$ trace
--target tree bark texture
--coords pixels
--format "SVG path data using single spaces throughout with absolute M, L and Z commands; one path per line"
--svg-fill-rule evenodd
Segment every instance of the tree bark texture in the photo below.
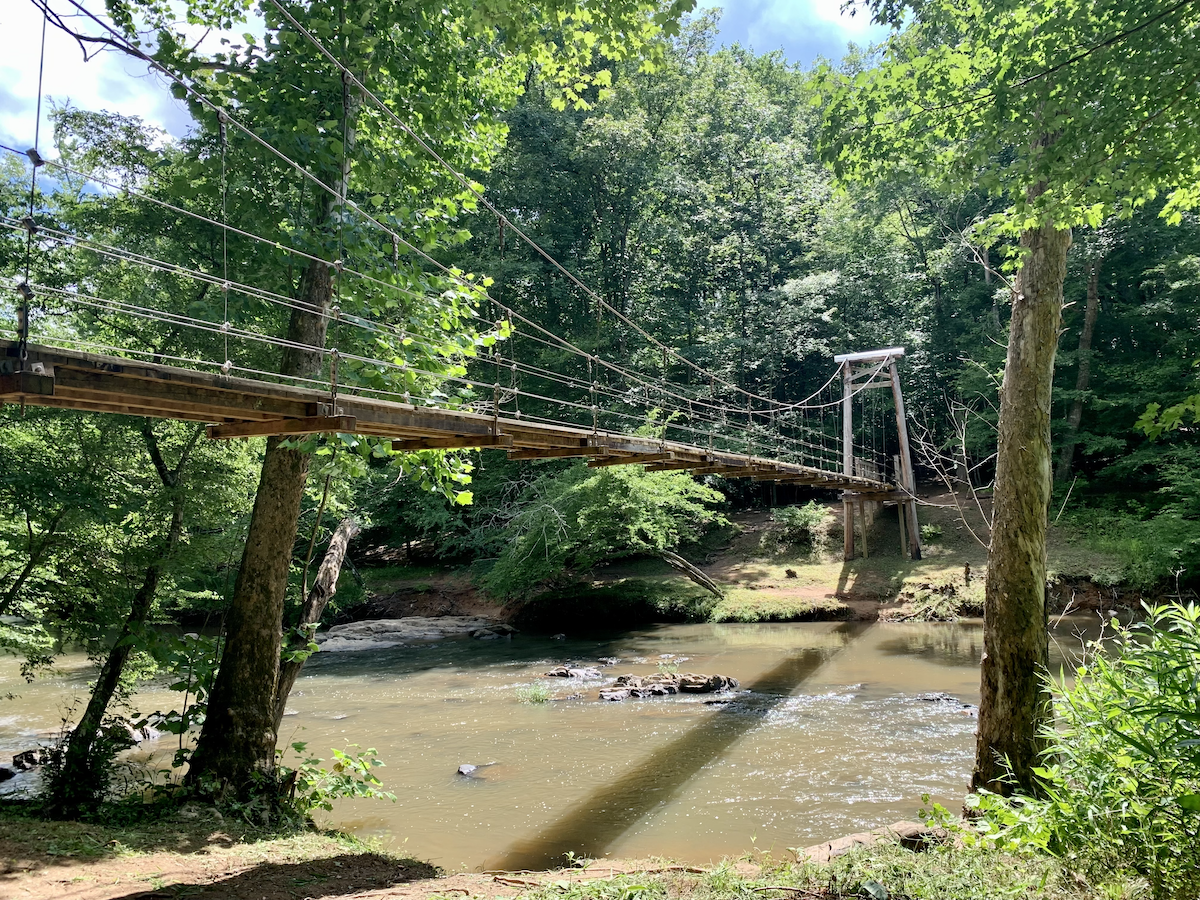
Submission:
M 1076 393 L 1067 416 L 1067 429 L 1064 435 L 1055 480 L 1060 483 L 1065 481 L 1071 474 L 1079 427 L 1081 423 L 1084 404 L 1084 396 L 1089 387 L 1092 351 L 1092 341 L 1099 310 L 1098 287 L 1101 260 L 1097 258 L 1089 262 L 1085 316 L 1079 340 L 1077 368 Z
M 275 700 L 282 640 L 282 617 L 310 454 L 286 447 L 284 437 L 270 437 L 267 446 L 247 538 L 225 626 L 226 638 L 206 717 L 190 763 L 187 782 L 217 793 L 242 793 L 250 787 L 254 772 L 272 772 L 277 735 Z M 325 312 L 332 302 L 331 271 L 327 263 L 312 261 L 304 272 L 299 293 L 303 305 Z M 288 332 L 288 341 L 318 348 L 324 346 L 328 317 L 294 307 Z M 322 355 L 318 350 L 285 349 L 280 374 L 310 377 L 321 375 Z
M 337 584 L 350 541 L 361 532 L 361 526 L 351 518 L 344 518 L 332 534 L 329 546 L 319 567 L 312 587 L 308 592 L 301 610 L 297 628 L 304 630 L 318 623 L 329 601 L 336 592 Z M 280 661 L 274 704 L 274 727 L 277 734 L 281 723 L 289 694 L 304 664 L 304 659 L 290 661 Z
M 1004 779 L 1010 767 L 1018 788 L 1034 790 L 1032 767 L 1038 764 L 1043 744 L 1039 732 L 1050 716 L 1049 698 L 1042 680 L 1049 662 L 1046 610 L 1046 530 L 1051 481 L 1051 394 L 1055 353 L 1060 326 L 1067 253 L 1071 243 L 1071 232 L 1048 225 L 1024 232 L 1020 241 L 1026 257 L 1016 280 L 1007 357 L 1000 405 L 994 521 L 986 582 L 984 645 L 976 759 L 971 786 L 1008 794 L 1015 786 Z

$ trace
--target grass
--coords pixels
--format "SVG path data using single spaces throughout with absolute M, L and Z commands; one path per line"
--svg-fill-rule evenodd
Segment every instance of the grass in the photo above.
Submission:
M 712 609 L 709 620 L 713 622 L 752 622 L 826 620 L 848 618 L 852 613 L 851 609 L 835 598 L 812 598 L 781 596 L 763 593 L 748 588 L 736 588 L 727 591 L 724 599 L 719 601 Z
M 1139 897 L 1138 886 L 1119 882 L 1097 886 L 1076 878 L 1053 859 L 1042 857 L 1016 857 L 989 851 L 948 846 L 917 853 L 887 844 L 853 852 L 822 866 L 759 858 L 760 873 L 728 862 L 700 871 L 679 867 L 655 866 L 646 871 L 587 881 L 548 880 L 544 887 L 525 892 L 525 900 L 747 900 L 751 898 L 802 900 L 841 900 L 888 897 L 906 900 L 993 900 L 1004 897 L 1050 900 L 1134 900 Z
M 523 703 L 534 704 L 543 704 L 548 702 L 551 696 L 549 688 L 545 684 L 536 682 L 529 685 L 518 687 L 516 690 L 516 695 L 518 700 Z
M 368 852 L 374 849 L 356 838 L 339 832 L 308 829 L 262 830 L 232 817 L 219 815 L 210 807 L 197 807 L 202 813 L 194 818 L 164 815 L 135 823 L 116 825 L 107 817 L 102 821 L 60 821 L 38 818 L 10 802 L 0 804 L 0 843 L 19 846 L 48 857 L 61 860 L 84 860 L 143 855 L 160 851 L 197 852 L 215 847 L 252 846 L 270 845 L 272 854 L 288 859 L 320 858 L 352 851 Z

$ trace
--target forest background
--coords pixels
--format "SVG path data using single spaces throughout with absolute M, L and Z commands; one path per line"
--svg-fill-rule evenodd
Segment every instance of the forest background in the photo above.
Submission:
M 977 486 L 988 484 L 1010 294 L 1001 263 L 1004 247 L 980 247 L 970 228 L 1005 206 L 985 193 L 953 194 L 901 167 L 879 185 L 836 190 L 818 155 L 819 100 L 813 76 L 776 55 L 715 46 L 716 18 L 710 12 L 663 41 L 653 71 L 633 62 L 613 65 L 611 84 L 586 84 L 579 105 L 561 103 L 561 87 L 528 65 L 487 83 L 494 103 L 478 131 L 461 141 L 461 165 L 486 186 L 488 199 L 616 308 L 696 364 L 745 389 L 783 401 L 805 398 L 829 376 L 831 354 L 871 347 L 906 346 L 905 385 L 916 418 L 938 448 L 964 451 Z M 6 646 L 27 656 L 30 674 L 74 642 L 102 655 L 138 600 L 149 602 L 143 620 L 220 627 L 244 539 L 262 446 L 209 444 L 188 426 L 4 407 L 0 439 L 0 602 Z M 1065 520 L 1124 554 L 1126 566 L 1102 576 L 1148 587 L 1200 573 L 1200 461 L 1195 433 L 1181 428 L 1148 439 L 1146 409 L 1180 405 L 1196 392 L 1200 224 L 1188 214 L 1169 226 L 1152 203 L 1127 219 L 1076 232 L 1066 285 L 1068 303 L 1054 381 L 1055 481 Z M 518 465 L 498 454 L 383 460 L 371 446 L 315 446 L 319 466 L 304 498 L 287 599 L 294 619 L 305 591 L 308 557 L 347 515 L 360 520 L 371 543 L 418 544 L 436 561 L 500 558 L 527 529 L 519 513 L 532 498 L 567 493 L 584 477 L 580 464 Z M 671 366 L 635 343 L 544 260 L 504 236 L 492 217 L 458 200 L 440 200 L 421 223 L 439 261 L 493 278 L 492 295 L 588 351 L 671 377 Z M 211 120 L 186 141 L 173 142 L 136 120 L 67 109 L 56 111 L 54 140 L 64 161 L 110 181 L 214 206 L 219 198 L 212 167 L 219 130 Z M 60 224 L 116 236 L 136 233 L 158 257 L 216 259 L 213 233 L 163 228 L 168 219 L 143 204 L 66 179 L 41 199 Z M 623 497 L 593 497 L 607 515 L 653 498 L 673 515 L 648 530 L 650 547 L 614 537 L 609 555 L 678 546 L 706 523 L 712 506 L 760 504 L 766 497 L 736 483 L 712 482 L 724 495 L 699 494 L 686 477 L 644 477 Z M 136 629 L 134 661 L 118 690 L 190 653 L 211 659 L 214 650 Z M 170 280 L 97 265 L 87 275 L 110 290 L 165 294 Z M 6 156 L 1 200 L 9 220 L 19 220 L 26 206 L 29 172 L 19 160 Z M 132 328 L 121 316 L 91 315 L 69 325 L 109 338 Z M 508 338 L 509 351 L 553 370 L 561 360 L 520 335 Z M 417 206 L 445 188 L 429 170 L 409 176 Z M 16 273 L 24 261 L 25 241 L 10 232 L 0 265 Z M 179 338 L 166 331 L 136 336 L 161 352 Z M 850 73 L 869 64 L 869 55 L 852 52 L 840 65 Z M 248 212 L 261 199 L 246 185 L 234 205 Z M 526 593 L 562 574 L 551 570 L 519 588 Z M 202 290 L 188 308 L 216 300 Z M 470 103 L 441 112 L 457 118 Z M 185 708 L 175 726 L 192 725 Z

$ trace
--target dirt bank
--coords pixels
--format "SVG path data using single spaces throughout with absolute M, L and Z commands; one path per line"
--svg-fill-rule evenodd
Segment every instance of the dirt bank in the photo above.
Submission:
M 682 878 L 711 875 L 712 869 L 672 864 L 662 860 L 597 860 L 575 867 L 536 872 L 441 872 L 431 865 L 368 848 L 337 833 L 305 833 L 280 837 L 260 836 L 189 822 L 163 822 L 139 828 L 116 829 L 96 824 L 0 818 L 0 893 L 7 897 L 35 900 L 160 900 L 179 897 L 208 897 L 226 900 L 292 900 L 296 898 L 381 898 L 509 897 L 553 887 L 557 890 L 634 875 Z M 916 851 L 943 837 L 920 823 L 905 822 L 794 851 L 799 858 L 823 864 L 858 849 L 891 843 Z M 765 871 L 759 864 L 742 859 L 718 867 L 729 878 L 755 880 Z
M 547 631 L 577 629 L 598 616 L 611 625 L 663 621 L 759 622 L 763 621 L 926 620 L 981 615 L 987 551 L 979 541 L 980 523 L 964 524 L 950 494 L 931 492 L 922 499 L 921 520 L 927 531 L 922 561 L 904 556 L 894 509 L 885 508 L 876 517 L 866 540 L 868 556 L 842 560 L 840 504 L 831 504 L 825 532 L 812 549 L 783 545 L 780 530 L 768 511 L 747 511 L 730 516 L 737 529 L 724 546 L 692 551 L 690 560 L 722 589 L 724 596 L 718 601 L 659 559 L 625 559 L 596 569 L 579 588 L 528 604 L 498 604 L 481 592 L 467 570 L 397 564 L 396 552 L 374 547 L 363 561 L 368 599 L 337 621 L 410 616 L 478 615 Z M 1052 529 L 1049 553 L 1053 578 L 1049 597 L 1051 614 L 1139 610 L 1142 593 L 1094 582 L 1087 573 L 1112 570 L 1113 561 L 1098 558 L 1075 533 Z

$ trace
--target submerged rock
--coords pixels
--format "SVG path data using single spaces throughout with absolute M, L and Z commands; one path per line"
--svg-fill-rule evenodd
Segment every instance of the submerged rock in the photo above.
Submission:
M 930 694 L 920 695 L 915 699 L 920 701 L 944 704 L 954 707 L 959 714 L 970 716 L 975 716 L 979 713 L 977 706 L 962 701 L 952 695 L 942 692 Z
M 479 770 L 495 765 L 495 761 L 487 763 L 479 764 L 461 764 L 457 770 L 457 774 L 464 777 L 476 779 L 482 778 L 482 774 Z
M 448 616 L 428 617 L 413 616 L 400 618 L 368 620 L 335 626 L 315 637 L 322 651 L 332 652 L 386 649 L 419 642 L 436 641 L 451 637 L 466 637 L 478 632 L 491 634 L 497 637 L 516 632 L 512 627 L 488 618 L 476 616 Z
M 544 673 L 548 677 L 558 677 L 588 679 L 598 679 L 604 677 L 599 669 L 594 667 L 573 667 L 566 665 L 560 665 Z

